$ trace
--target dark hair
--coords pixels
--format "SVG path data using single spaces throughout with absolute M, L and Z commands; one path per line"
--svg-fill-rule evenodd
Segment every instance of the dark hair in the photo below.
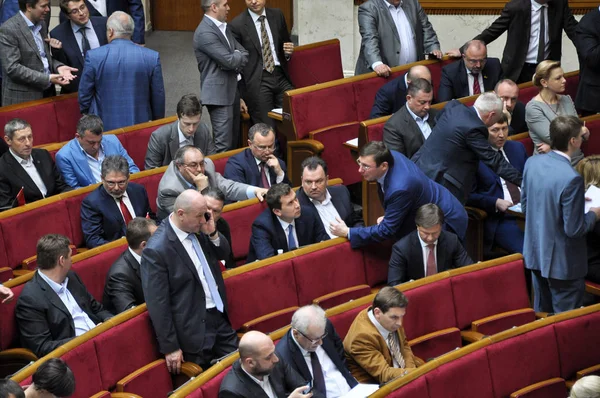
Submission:
M 412 80 L 408 85 L 407 93 L 412 97 L 416 96 L 418 92 L 430 93 L 434 90 L 432 84 L 428 81 L 419 77 L 418 79 Z
M 392 308 L 406 308 L 408 304 L 408 299 L 402 292 L 395 288 L 390 286 L 386 286 L 381 289 L 376 295 L 374 299 L 372 304 L 372 308 L 378 308 L 384 313 L 385 313 Z
M 273 132 L 273 134 L 275 134 L 273 129 L 270 125 L 263 123 L 257 123 L 250 127 L 248 134 L 248 139 L 253 142 L 255 134 L 258 133 L 265 138 L 269 133 Z
M 185 94 L 179 101 L 177 105 L 176 110 L 178 118 L 180 118 L 183 116 L 187 116 L 189 117 L 194 116 L 201 115 L 202 111 L 202 105 L 198 97 L 194 94 Z
M 136 217 L 132 220 L 131 220 L 127 226 L 126 233 L 126 239 L 130 248 L 135 249 L 139 249 L 142 242 L 147 241 L 151 237 L 150 228 L 152 226 L 156 226 L 156 222 L 151 219 L 143 217 Z
M 10 398 L 11 394 L 15 398 L 25 398 L 25 394 L 21 386 L 16 382 L 10 379 L 0 379 L 0 398 Z
M 385 145 L 382 141 L 371 141 L 361 148 L 359 154 L 361 157 L 368 156 L 373 156 L 378 168 L 383 162 L 387 162 L 390 168 L 394 163 L 394 159 L 389 149 Z
M 289 194 L 292 190 L 289 184 L 283 183 L 278 183 L 280 184 L 275 184 L 271 186 L 271 187 L 267 192 L 266 197 L 266 201 L 268 205 L 271 210 L 281 209 L 281 197 Z
M 569 115 L 570 116 L 557 116 L 550 124 L 550 137 L 552 144 L 552 148 L 563 152 L 568 150 L 568 145 L 571 138 L 575 138 L 579 136 L 583 123 L 578 117 Z
M 49 393 L 59 397 L 67 397 L 72 395 L 75 390 L 75 379 L 71 370 L 63 360 L 58 358 L 52 358 L 41 364 L 32 376 L 32 381 L 37 391 L 45 390 Z
M 27 9 L 27 5 L 28 5 L 33 8 L 35 8 L 36 4 L 41 0 L 18 0 L 18 3 L 20 11 L 25 12 Z
M 40 270 L 48 270 L 52 269 L 56 266 L 58 261 L 61 256 L 66 257 L 68 256 L 71 250 L 69 247 L 70 243 L 69 239 L 65 236 L 58 234 L 50 234 L 43 236 L 38 240 L 36 248 L 37 260 L 37 265 Z
M 204 193 L 203 191 L 203 196 L 207 196 L 215 199 L 224 203 L 225 201 L 225 195 L 223 191 L 216 187 L 208 187 Z
M 501 123 L 499 124 L 504 124 L 504 123 L 508 124 L 508 117 L 505 112 L 502 112 L 499 117 L 499 120 L 494 124 Z
M 128 162 L 126 158 L 120 155 L 109 155 L 111 156 L 106 156 L 101 165 L 101 178 L 104 179 L 109 173 L 114 172 L 123 173 L 128 179 L 130 174 Z
M 322 167 L 326 176 L 327 176 L 328 172 L 327 164 L 326 163 L 322 158 L 316 156 L 312 156 L 306 159 L 301 163 L 301 167 L 302 173 L 306 167 L 307 168 L 312 171 L 317 169 L 319 165 L 320 166 Z
M 60 9 L 67 15 L 69 15 L 69 11 L 70 11 L 68 7 L 68 3 L 73 2 L 77 3 L 84 0 L 60 0 L 59 5 Z M 87 5 L 86 6 L 87 8 Z
M 503 84 L 507 84 L 511 86 L 519 88 L 517 84 L 513 80 L 506 78 L 505 79 L 501 79 L 501 80 L 497 82 L 494 88 L 494 92 L 496 92 L 497 93 L 499 86 Z
M 196 150 L 202 153 L 202 151 L 198 148 L 192 145 L 184 145 L 177 150 L 173 159 L 173 161 L 176 166 L 180 166 L 184 164 L 184 159 L 187 152 L 192 150 Z
M 442 225 L 444 222 L 444 215 L 441 209 L 436 205 L 432 203 L 427 204 L 423 205 L 417 209 L 415 217 L 415 225 L 425 228 L 430 228 L 436 225 Z
M 77 133 L 80 137 L 84 137 L 86 131 L 90 131 L 93 135 L 101 135 L 103 132 L 103 123 L 100 117 L 95 115 L 83 115 L 78 122 L 76 129 Z
M 15 118 L 6 123 L 6 124 L 4 128 L 5 135 L 10 139 L 12 140 L 16 131 L 23 130 L 27 128 L 31 128 L 31 125 L 26 121 L 22 119 L 16 118 Z

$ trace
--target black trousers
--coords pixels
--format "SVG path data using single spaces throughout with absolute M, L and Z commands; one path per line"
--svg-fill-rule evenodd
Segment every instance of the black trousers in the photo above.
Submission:
M 283 93 L 294 88 L 290 81 L 287 78 L 281 67 L 275 67 L 273 73 L 270 73 L 265 70 L 262 71 L 262 75 L 259 93 L 252 93 L 251 96 L 247 96 L 248 99 L 246 103 L 253 124 L 261 122 L 274 126 L 274 122 L 268 116 L 268 112 L 275 108 L 282 108 L 282 103 Z

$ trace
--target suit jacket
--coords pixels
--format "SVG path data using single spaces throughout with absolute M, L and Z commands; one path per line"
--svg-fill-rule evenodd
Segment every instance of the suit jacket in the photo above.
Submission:
M 61 148 L 56 155 L 56 164 L 66 183 L 73 188 L 79 188 L 91 185 L 96 183 L 91 171 L 87 162 L 87 156 L 82 149 L 78 141 L 74 138 Z M 105 156 L 116 155 L 124 156 L 128 161 L 130 173 L 135 173 L 140 171 L 126 151 L 116 136 L 111 134 L 104 134 L 102 138 L 101 146 Z
M 0 63 L 2 67 L 3 82 L 2 87 L 2 102 L 3 106 L 41 99 L 46 89 L 51 88 L 49 76 L 45 71 L 41 56 L 32 33 L 21 14 L 17 13 L 0 26 Z M 51 73 L 57 73 L 57 69 L 63 64 L 51 56 L 50 45 L 44 41 L 44 49 Z M 47 26 L 45 21 L 40 22 L 42 27 L 40 33 L 43 38 L 47 38 L 48 34 Z
M 414 231 L 394 244 L 392 250 L 388 272 L 388 285 L 392 286 L 412 280 L 416 280 L 425 277 L 425 264 L 423 260 L 422 246 L 418 235 L 418 231 Z M 457 268 L 474 263 L 467 253 L 463 246 L 456 235 L 449 231 L 442 231 L 438 239 L 436 246 L 436 264 L 438 273 L 451 269 Z
M 322 347 L 325 352 L 345 379 L 349 386 L 352 388 L 358 384 L 348 369 L 346 364 L 343 343 L 336 331 L 331 321 L 327 320 L 325 332 L 328 334 L 322 341 Z M 276 347 L 277 356 L 301 375 L 306 380 L 312 380 L 313 378 L 311 371 L 308 366 L 302 352 L 292 337 L 292 328 L 281 338 Z
M 133 18 L 135 27 L 132 39 L 134 43 L 144 44 L 145 27 L 145 19 L 143 5 L 141 0 L 106 0 L 106 7 L 107 9 L 106 18 L 116 11 L 122 11 L 128 13 Z M 85 0 L 85 3 L 90 13 L 90 17 L 102 17 L 102 15 L 89 1 Z M 59 16 L 60 23 L 62 23 L 68 19 L 62 10 Z
M 421 130 L 412 116 L 409 112 L 407 106 L 404 105 L 388 119 L 384 126 L 383 133 L 383 141 L 388 149 L 397 151 L 403 154 L 408 158 L 411 158 L 425 142 L 425 138 Z M 430 109 L 427 122 L 433 131 L 436 121 L 436 116 L 438 111 L 434 109 Z
M 114 39 L 111 43 L 86 52 L 85 64 L 79 87 L 79 102 L 81 114 L 96 114 L 103 120 L 106 131 L 159 119 L 165 117 L 165 91 L 159 53 L 153 50 L 139 46 L 129 40 L 123 39 Z
M 278 249 L 288 253 L 287 232 L 283 230 L 277 216 L 267 207 L 255 220 L 252 225 L 252 233 L 247 260 L 248 263 L 277 255 Z M 300 247 L 324 241 L 329 240 L 329 236 L 326 232 L 320 219 L 316 211 L 309 207 L 302 207 L 301 216 L 295 219 L 295 229 L 297 237 L 297 246 Z
M 364 224 L 362 213 L 362 209 L 355 210 L 355 208 L 350 199 L 350 194 L 348 189 L 343 185 L 335 185 L 327 187 L 327 189 L 331 196 L 331 201 L 342 219 L 348 227 L 356 227 L 363 226 Z M 317 214 L 319 214 L 315 206 L 301 187 L 296 191 L 298 200 L 303 207 L 310 207 L 314 209 Z M 324 228 L 329 227 L 324 225 Z
M 404 369 L 416 368 L 412 351 L 408 344 L 403 327 L 396 332 L 400 345 L 400 349 L 405 362 L 405 368 L 394 368 L 392 357 L 386 342 L 368 316 L 368 311 L 373 309 L 370 307 L 361 311 L 354 320 L 347 333 L 343 343 L 349 369 L 353 376 L 361 383 L 369 383 L 382 384 L 402 375 Z
M 197 269 L 170 224 L 169 220 L 165 220 L 150 239 L 142 254 L 141 271 L 142 285 L 149 313 L 157 338 L 160 352 L 166 354 L 181 349 L 185 353 L 201 356 L 206 332 L 206 312 L 205 293 L 200 281 Z M 224 237 L 220 235 L 221 243 L 218 247 L 211 243 L 206 235 L 199 233 L 197 237 L 217 286 L 224 305 L 225 316 L 227 311 L 227 300 L 225 286 L 218 262 L 229 255 L 229 246 Z
M 588 261 L 588 272 L 586 276 L 586 280 L 589 280 L 595 283 L 600 283 L 600 223 L 596 223 L 595 227 L 591 232 L 587 234 L 586 241 L 587 241 Z
M 180 193 L 187 189 L 196 189 L 196 187 L 191 185 L 182 177 L 174 163 L 175 162 L 171 162 L 160 181 L 158 188 L 157 202 L 158 210 L 158 218 L 162 220 L 168 216 L 173 210 L 175 200 Z M 227 201 L 238 201 L 248 199 L 247 192 L 249 185 L 229 180 L 225 178 L 219 173 L 215 171 L 215 166 L 211 159 L 204 157 L 205 166 L 205 170 L 204 174 L 208 177 L 208 187 L 215 187 L 220 189 L 225 195 Z
M 468 217 L 464 208 L 461 204 L 447 189 L 428 178 L 423 173 L 416 165 L 399 152 L 391 151 L 394 159 L 394 165 L 389 168 L 385 176 L 383 186 L 383 197 L 382 202 L 384 210 L 384 219 L 380 224 L 359 228 L 351 228 L 349 237 L 352 247 L 357 248 L 375 242 L 379 242 L 390 239 L 395 242 L 416 229 L 414 221 L 416 210 L 424 204 L 433 203 L 440 207 L 444 214 L 446 224 L 463 240 L 465 236 L 468 222 Z
M 578 54 L 580 66 L 580 77 L 578 89 L 575 101 L 575 105 L 577 109 L 595 113 L 600 112 L 600 11 L 596 8 L 583 16 L 576 28 L 576 40 L 575 42 Z
M 485 30 L 474 38 L 489 44 L 507 31 L 506 43 L 503 54 L 502 63 L 502 69 L 506 78 L 517 82 L 527 55 L 531 30 L 531 0 L 511 0 L 506 4 L 499 17 Z M 575 29 L 577 22 L 574 18 L 568 5 L 568 0 L 554 0 L 548 3 L 548 25 L 550 44 L 550 52 L 547 59 L 560 61 L 562 49 L 562 32 L 563 28 L 571 40 L 575 41 Z
M 525 105 L 521 101 L 517 101 L 517 102 L 513 111 L 509 128 L 509 135 L 517 134 L 529 131 L 526 121 L 526 116 Z
M 237 87 L 237 76 L 248 61 L 248 53 L 234 37 L 229 27 L 226 30 L 227 40 L 215 23 L 205 16 L 196 29 L 193 40 L 195 53 L 201 77 L 201 101 L 203 105 L 230 106 L 234 104 Z
M 232 249 L 233 245 L 231 238 L 231 231 L 230 227 L 228 223 L 225 219 L 220 217 L 216 224 L 216 228 L 226 239 L 230 247 L 230 254 L 225 260 L 225 268 L 230 269 L 235 268 L 237 265 L 235 261 Z M 225 243 L 220 243 L 223 244 Z
M 141 281 L 140 270 L 140 264 L 132 254 L 128 247 L 112 265 L 106 277 L 103 296 L 103 306 L 109 311 L 115 314 L 118 314 L 126 310 L 145 302 Z
M 67 20 L 54 28 L 50 33 L 51 37 L 62 41 L 62 49 L 53 49 L 53 54 L 54 58 L 66 65 L 79 69 L 76 73 L 77 77 L 67 85 L 61 87 L 61 93 L 72 93 L 78 91 L 80 78 L 84 67 L 84 58 L 81 51 L 69 20 Z M 107 33 L 106 26 L 107 18 L 103 17 L 90 17 L 90 21 L 98 39 L 100 46 L 107 44 Z
M 488 130 L 473 107 L 467 107 L 453 99 L 444 109 L 438 117 L 437 123 L 429 138 L 412 159 L 428 177 L 444 186 L 464 204 L 473 186 L 479 159 L 503 178 L 520 186 L 522 178 L 521 174 L 505 160 L 502 154 L 490 147 L 488 140 Z
M 59 297 L 39 274 L 39 269 L 27 283 L 17 301 L 15 313 L 23 347 L 31 350 L 40 358 L 72 339 L 75 335 L 75 328 L 73 320 L 67 308 Z M 90 318 L 96 324 L 103 322 L 114 315 L 103 308 L 88 291 L 77 274 L 70 270 L 67 275 L 69 279 L 67 288 L 79 306 Z
M 179 148 L 179 130 L 178 128 L 179 120 L 170 124 L 162 126 L 156 130 L 151 134 L 145 159 L 145 169 L 147 170 L 167 165 L 171 162 Z M 208 127 L 205 123 L 201 122 L 198 126 L 194 134 L 194 146 L 202 151 L 205 156 L 211 155 L 215 153 L 213 138 Z
M 241 367 L 239 358 L 232 366 L 231 370 L 225 375 L 220 387 L 218 397 L 221 398 L 244 398 L 248 397 L 261 398 L 268 398 L 263 389 L 253 380 L 249 377 Z M 269 381 L 276 397 L 288 397 L 296 388 L 309 384 L 299 374 L 284 361 L 280 359 L 275 365 L 269 377 Z M 313 397 L 323 397 L 317 391 L 313 391 Z
M 484 221 L 484 237 L 487 244 L 490 248 L 496 234 L 496 230 L 500 222 L 504 219 L 505 213 L 496 211 L 496 200 L 499 198 L 504 198 L 504 194 L 500 177 L 482 162 L 480 160 L 478 168 L 474 187 L 467 201 L 467 205 L 482 209 L 488 214 Z M 512 166 L 522 173 L 524 169 L 528 156 L 524 147 L 520 142 L 514 141 L 506 141 L 503 148 Z
M 399 35 L 388 9 L 381 0 L 370 0 L 359 6 L 358 13 L 359 30 L 361 35 L 361 47 L 356 66 L 355 75 L 371 72 L 371 65 L 379 60 L 390 67 L 398 66 L 401 46 Z M 415 43 L 418 60 L 423 60 L 425 55 L 441 47 L 436 34 L 424 11 L 417 0 L 405 0 L 402 6 L 407 18 L 411 23 L 415 36 Z
M 17 161 L 10 151 L 0 157 L 0 209 L 12 207 L 15 203 L 15 199 L 22 186 L 24 189 L 25 202 L 30 203 L 44 198 L 44 197 L 29 175 Z M 33 163 L 47 189 L 46 197 L 52 196 L 67 191 L 72 190 L 64 181 L 48 151 L 34 148 L 31 154 L 33 159 Z
M 5 0 L 0 3 L 0 25 L 19 12 L 18 0 Z
M 437 97 L 440 102 L 450 101 L 450 100 L 469 96 L 469 84 L 467 71 L 464 60 L 462 58 L 459 60 L 447 65 L 442 68 L 442 74 Z M 481 72 L 484 85 L 480 90 L 483 92 L 493 91 L 497 82 L 501 80 L 502 76 L 502 70 L 499 59 L 490 57 L 487 61 Z
M 407 88 L 406 81 L 406 73 L 397 77 L 380 87 L 376 94 L 373 106 L 370 114 L 369 119 L 379 118 L 378 117 L 390 115 L 396 112 L 405 105 L 406 101 Z
M 100 245 L 111 242 L 125 236 L 127 227 L 125 223 L 121 212 L 118 205 L 105 189 L 101 184 L 97 189 L 91 192 L 83 201 L 81 207 L 81 221 L 82 229 L 87 248 L 93 248 Z M 144 186 L 130 182 L 127 187 L 126 192 L 133 207 L 136 216 L 143 217 L 149 216 L 153 218 L 156 218 L 150 207 L 147 193 Z
M 233 181 L 255 186 L 260 187 L 261 186 L 261 175 L 254 156 L 249 148 L 228 158 L 224 172 L 224 177 Z M 282 159 L 278 159 L 280 167 L 284 173 L 283 183 L 292 185 L 287 175 L 287 168 L 285 163 Z M 268 168 L 268 178 L 272 186 L 276 183 L 277 177 L 275 172 L 272 168 Z
M 571 280 L 584 278 L 587 272 L 586 234 L 594 228 L 596 217 L 593 212 L 584 213 L 585 193 L 583 179 L 571 166 L 570 161 L 553 151 L 547 154 L 535 156 L 528 160 L 525 167 L 521 199 L 522 210 L 526 217 L 524 247 L 523 255 L 528 269 L 540 271 L 542 277 L 563 280 Z M 553 178 L 547 178 L 550 170 Z

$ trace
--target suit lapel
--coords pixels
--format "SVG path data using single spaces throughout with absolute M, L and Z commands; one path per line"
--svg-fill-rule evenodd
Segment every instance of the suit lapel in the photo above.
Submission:
M 310 371 L 300 349 L 299 349 L 297 345 L 294 341 L 292 335 L 292 328 L 288 332 L 287 343 L 293 359 L 296 365 L 296 368 L 300 370 L 302 377 L 309 381 L 312 377 Z
M 66 27 L 67 32 L 66 33 L 66 43 L 63 43 L 63 47 L 67 47 L 68 46 L 72 47 L 75 51 L 73 51 L 77 54 L 77 58 L 80 63 L 80 65 L 84 65 L 84 59 L 81 52 L 74 33 L 71 27 L 70 22 Z
M 175 121 L 171 126 L 171 131 L 169 136 L 169 140 L 168 144 L 170 153 L 170 158 L 173 159 L 175 158 L 175 154 L 179 148 L 179 136 L 178 125 L 179 121 Z
M 231 45 L 230 44 L 231 42 L 229 29 L 226 29 L 226 34 L 228 35 L 227 40 L 225 37 L 222 32 L 213 21 L 208 18 L 203 18 L 206 19 L 208 25 L 218 36 L 221 42 L 227 47 L 231 49 L 232 49 Z M 230 43 L 228 43 L 228 40 L 230 40 Z
M 23 186 L 35 192 L 39 192 L 41 197 L 41 193 L 29 175 L 10 153 L 6 158 L 9 163 L 10 168 L 13 170 L 15 175 L 19 180 Z M 38 170 L 41 176 L 42 173 Z M 44 181 L 45 185 L 47 183 Z M 36 163 L 34 160 L 34 164 Z M 36 169 L 38 168 L 36 165 Z
M 284 252 L 288 251 L 288 246 L 286 234 L 286 231 L 284 231 L 276 215 L 271 212 L 271 221 L 273 225 L 273 229 L 275 232 L 275 244 L 274 246 L 276 250 L 278 246 L 284 248 Z M 297 228 L 295 233 L 299 234 L 298 233 Z M 300 244 L 296 241 L 297 245 Z M 296 222 L 297 224 L 297 219 Z
M 40 287 L 44 292 L 44 294 L 51 304 L 61 311 L 71 319 L 71 324 L 73 325 L 72 318 L 68 310 L 62 301 L 59 297 L 44 279 L 40 276 L 36 274 L 37 282 Z
M 39 50 L 36 44 L 34 39 L 32 30 L 28 26 L 24 19 L 20 15 L 20 17 L 16 19 L 20 31 L 26 41 L 34 51 L 40 61 L 42 61 L 41 55 Z
M 405 106 L 404 111 L 404 117 L 406 125 L 409 126 L 412 134 L 411 135 L 421 146 L 425 141 L 423 134 L 421 130 L 414 119 L 410 114 L 408 110 L 408 107 Z
M 119 223 L 120 225 L 122 235 L 124 235 L 126 231 L 126 228 L 124 220 L 120 210 L 117 204 L 114 199 L 110 196 L 103 186 L 100 186 L 99 188 L 102 198 L 102 202 L 105 203 L 109 210 L 104 216 L 107 217 L 111 217 L 114 221 Z M 128 190 L 127 193 L 130 197 L 130 201 L 133 205 L 133 201 L 131 198 L 130 193 Z
M 258 53 L 262 55 L 262 49 L 254 21 L 248 11 L 246 9 L 245 14 L 245 25 L 246 33 L 255 47 Z M 269 22 L 270 24 L 270 19 Z
M 379 15 L 381 15 L 384 20 L 384 22 L 380 25 L 388 26 L 390 30 L 391 30 L 393 34 L 395 39 L 399 42 L 400 42 L 399 32 L 398 32 L 395 24 L 391 16 L 389 11 L 385 5 L 380 1 L 376 1 L 377 5 L 380 9 L 379 11 Z
M 277 33 L 278 31 L 278 21 L 274 19 L 273 13 L 267 8 L 266 7 L 265 11 L 271 32 L 271 34 L 273 39 L 273 43 L 276 53 L 280 47 L 279 38 Z
M 467 88 L 466 89 L 466 90 L 461 93 L 461 96 L 468 96 L 470 91 L 469 90 L 469 84 L 468 73 L 463 59 L 461 59 L 460 62 L 459 68 L 460 68 L 458 76 L 459 78 L 459 87 Z
M 436 255 L 437 261 L 436 261 L 438 273 L 447 270 L 446 264 L 447 246 L 447 242 L 445 238 L 445 234 L 443 230 L 438 239 L 438 243 L 436 247 Z
M 190 271 L 194 276 L 195 280 L 201 285 L 200 277 L 199 279 L 198 271 L 183 245 L 179 240 L 175 232 L 172 228 L 170 224 L 168 219 L 162 221 L 166 223 L 167 233 L 168 238 L 171 242 L 177 254 L 185 265 Z
M 410 279 L 417 279 L 425 277 L 425 265 L 423 257 L 423 249 L 420 241 L 418 237 L 418 232 L 413 232 L 412 234 L 411 243 L 413 247 L 411 251 L 413 254 L 411 262 L 415 268 L 414 269 L 414 278 Z

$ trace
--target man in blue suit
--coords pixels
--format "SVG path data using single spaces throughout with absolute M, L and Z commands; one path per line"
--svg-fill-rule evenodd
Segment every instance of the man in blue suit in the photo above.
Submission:
M 395 242 L 417 228 L 414 221 L 416 210 L 426 203 L 434 203 L 443 211 L 446 222 L 446 227 L 452 230 L 462 241 L 465 237 L 468 220 L 467 213 L 459 201 L 446 189 L 425 176 L 414 163 L 398 152 L 388 150 L 381 141 L 371 141 L 360 150 L 358 161 L 359 172 L 366 181 L 377 181 L 384 210 L 384 216 L 379 219 L 376 225 L 366 227 L 348 228 L 343 221 L 329 226 L 331 232 L 337 236 L 348 237 L 354 249 L 375 242 L 379 242 L 390 239 Z
M 140 172 L 116 136 L 110 134 L 103 136 L 103 124 L 101 119 L 94 115 L 84 115 L 78 123 L 75 137 L 60 149 L 56 155 L 56 164 L 66 183 L 73 188 L 79 188 L 91 185 L 101 181 L 101 166 L 105 156 L 120 155 L 127 159 L 130 173 Z
M 103 17 L 90 17 L 89 11 L 86 6 L 84 0 L 61 0 L 60 5 L 62 11 L 68 16 L 68 20 L 63 22 L 52 30 L 50 34 L 51 37 L 58 40 L 62 43 L 62 48 L 53 48 L 53 57 L 63 63 L 78 69 L 76 78 L 61 88 L 61 93 L 72 93 L 78 91 L 80 77 L 84 67 L 84 59 L 88 50 L 107 44 L 106 26 L 107 18 Z
M 129 182 L 129 169 L 127 160 L 122 156 L 116 155 L 106 157 L 102 163 L 101 175 L 102 184 L 88 195 L 82 203 L 80 212 L 82 229 L 87 248 L 93 248 L 118 239 L 125 236 L 128 222 L 136 217 L 145 217 L 156 218 L 150 207 L 147 193 L 144 186 Z
M 514 216 L 506 214 L 508 208 L 520 202 L 520 191 L 518 187 L 495 174 L 490 168 L 480 161 L 477 173 L 475 185 L 467 201 L 467 205 L 479 208 L 486 211 L 487 216 L 484 222 L 484 252 L 489 252 L 494 243 L 510 253 L 522 253 L 524 234 L 517 224 Z M 506 140 L 509 130 L 507 115 L 503 114 L 500 120 L 488 129 L 489 133 L 488 140 L 492 148 L 500 152 L 519 172 L 523 172 L 527 156 L 524 146 L 519 142 Z
M 276 348 L 276 355 L 300 374 L 306 380 L 313 380 L 313 390 L 325 397 L 339 397 L 345 395 L 358 383 L 347 368 L 343 344 L 333 325 L 327 318 L 323 309 L 316 305 L 307 305 L 297 310 L 292 317 L 291 328 L 281 339 Z
M 107 27 L 108 45 L 91 50 L 86 54 L 84 68 L 79 87 L 79 106 L 82 114 L 95 114 L 101 117 L 107 130 L 111 130 L 162 118 L 165 114 L 165 95 L 161 64 L 158 52 L 137 45 L 130 40 L 134 27 L 133 19 L 126 13 L 117 11 L 108 18 Z
M 233 181 L 268 189 L 273 185 L 279 183 L 291 184 L 287 176 L 287 170 L 285 162 L 274 155 L 275 145 L 275 134 L 272 127 L 264 123 L 257 123 L 250 128 L 248 134 L 248 144 L 249 148 L 229 158 L 226 164 L 224 172 L 224 177 Z
M 251 262 L 264 259 L 308 245 L 330 239 L 317 213 L 309 207 L 301 208 L 295 192 L 289 185 L 281 183 L 273 185 L 266 194 L 266 200 L 269 207 L 256 218 L 252 225 L 252 233 L 247 261 Z
M 588 268 L 587 261 L 586 234 L 593 229 L 600 215 L 600 207 L 593 207 L 585 214 L 585 192 L 583 179 L 571 166 L 570 157 L 579 150 L 582 142 L 583 124 L 576 116 L 558 116 L 550 123 L 550 134 L 553 150 L 547 154 L 532 157 L 526 164 L 524 174 L 521 203 L 526 219 L 525 226 L 524 257 L 526 266 L 533 273 L 534 311 L 558 313 L 580 307 L 583 303 L 583 295 L 585 291 L 585 278 Z

